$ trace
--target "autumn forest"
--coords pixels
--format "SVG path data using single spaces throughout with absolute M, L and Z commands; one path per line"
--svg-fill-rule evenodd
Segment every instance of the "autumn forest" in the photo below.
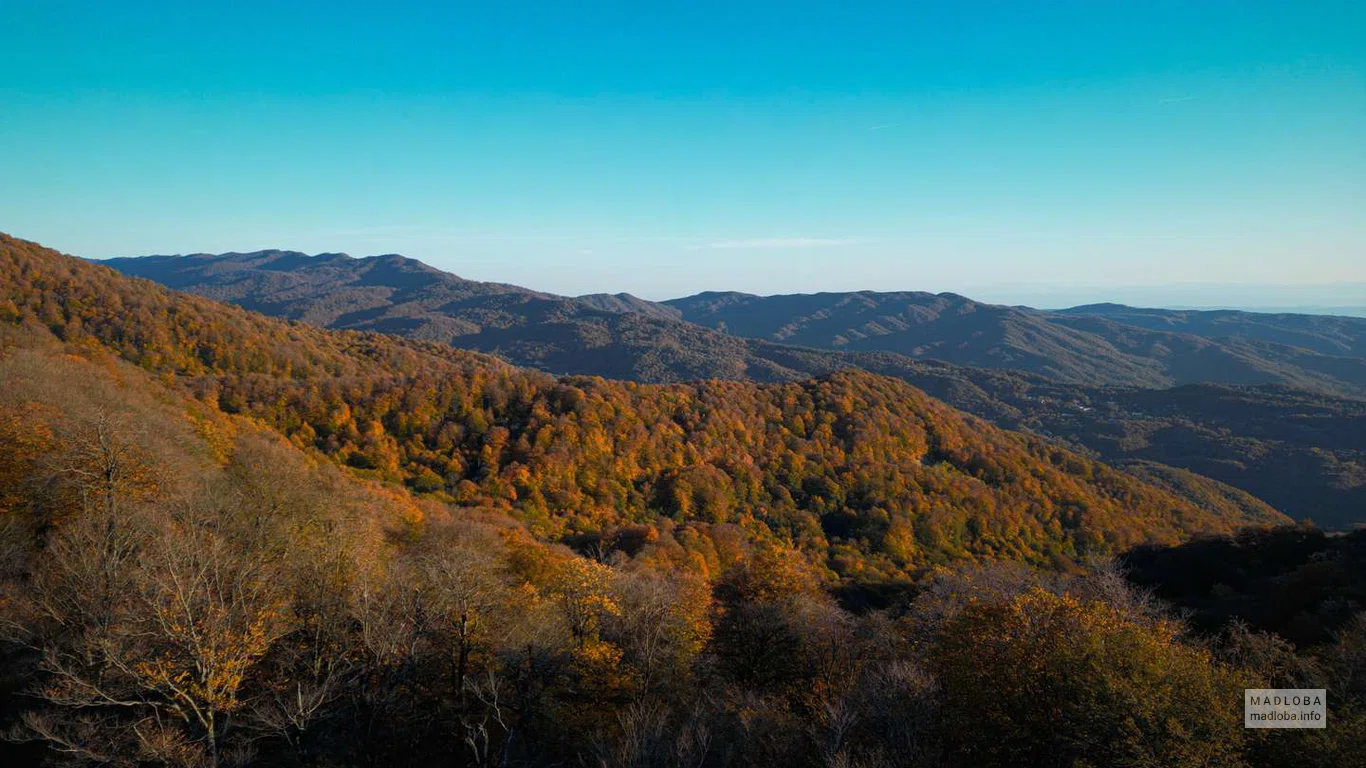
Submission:
M 1366 762 L 1366 532 L 1327 533 L 1235 488 L 1183 470 L 1130 467 L 958 410 L 900 378 L 851 367 L 770 383 L 712 378 L 661 384 L 546 373 L 438 342 L 362 330 L 328 330 L 179 292 L 0 234 L 0 758 L 6 765 L 233 766 L 936 766 L 1347 766 Z M 1243 688 L 1329 688 L 1330 728 L 1298 731 L 1243 729 Z

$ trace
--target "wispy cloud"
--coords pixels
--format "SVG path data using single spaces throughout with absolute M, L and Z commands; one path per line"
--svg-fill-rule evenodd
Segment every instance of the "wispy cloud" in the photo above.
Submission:
M 1186 102 L 1196 100 L 1198 97 L 1191 95 L 1181 96 L 1159 99 L 1158 104 L 1168 104 Z
M 856 238 L 823 238 L 801 237 L 771 237 L 728 240 L 709 243 L 705 247 L 715 249 L 786 249 L 836 247 L 858 244 L 866 241 Z
M 869 131 L 880 131 L 896 127 L 896 124 L 876 124 L 878 125 L 873 125 L 868 128 Z

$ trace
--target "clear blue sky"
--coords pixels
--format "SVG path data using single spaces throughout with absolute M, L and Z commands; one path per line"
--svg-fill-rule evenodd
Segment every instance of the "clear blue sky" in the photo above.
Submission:
M 472 278 L 501 280 L 564 293 L 628 290 L 654 299 L 720 287 L 767 293 L 861 288 L 951 290 L 1002 301 L 1054 291 L 1082 300 L 1122 296 L 1133 287 L 1186 283 L 1301 284 L 1295 303 L 1329 282 L 1366 283 L 1366 2 L 1185 1 L 988 3 L 634 2 L 91 2 L 0 0 L 0 229 L 86 257 L 280 248 L 362 254 L 401 252 Z M 1220 300 L 1188 286 L 1181 303 Z

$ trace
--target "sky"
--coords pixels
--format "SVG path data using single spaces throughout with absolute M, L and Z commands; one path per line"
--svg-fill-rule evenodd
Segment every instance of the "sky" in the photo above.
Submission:
M 719 288 L 770 293 L 873 289 L 956 291 L 984 300 L 1049 305 L 1105 300 L 1188 306 L 1366 305 L 1366 3 L 1236 0 L 1041 2 L 574 2 L 90 2 L 0 0 L 0 230 L 84 257 L 286 249 L 359 255 L 399 252 L 461 275 L 568 294 L 625 290 L 654 300 Z

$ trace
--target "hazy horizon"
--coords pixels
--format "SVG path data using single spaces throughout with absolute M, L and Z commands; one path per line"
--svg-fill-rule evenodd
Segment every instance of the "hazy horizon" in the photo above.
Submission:
M 1234 309 L 1249 311 L 1366 316 L 1366 282 L 1313 285 L 1212 283 L 1208 284 L 1177 283 L 1164 285 L 1076 286 L 964 284 L 960 286 L 930 287 L 912 284 L 850 287 L 840 289 L 794 290 L 768 289 L 761 285 L 744 287 L 713 285 L 704 281 L 695 289 L 661 293 L 633 289 L 630 285 L 604 285 L 594 290 L 564 290 L 552 284 L 514 282 L 497 275 L 497 265 L 476 259 L 463 262 L 453 258 L 454 268 L 418 259 L 432 266 L 465 279 L 496 283 L 508 283 L 529 289 L 565 296 L 627 293 L 643 299 L 660 302 L 706 292 L 732 291 L 766 296 L 801 293 L 872 291 L 921 291 L 935 293 L 956 293 L 984 303 L 1028 306 L 1040 309 L 1060 309 L 1095 303 L 1117 303 L 1140 307 L 1201 310 Z M 91 259 L 194 255 L 207 252 L 188 251 L 172 253 L 129 255 Z M 302 251 L 286 248 L 265 248 L 252 250 L 232 249 L 221 253 L 250 253 L 256 250 Z M 345 254 L 359 259 L 398 252 L 382 251 L 370 254 Z M 312 256 L 345 251 L 320 251 L 306 254 Z

